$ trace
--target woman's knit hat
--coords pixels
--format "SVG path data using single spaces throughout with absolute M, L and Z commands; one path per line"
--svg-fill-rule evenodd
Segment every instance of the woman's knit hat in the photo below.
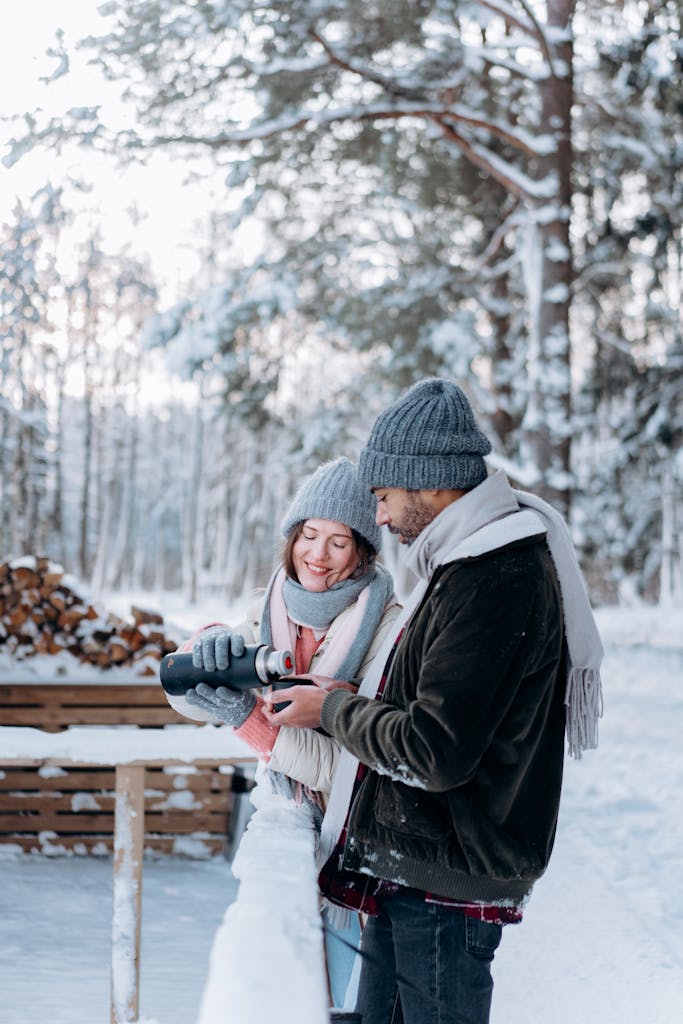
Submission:
M 307 519 L 318 518 L 339 522 L 353 529 L 363 537 L 377 553 L 381 548 L 381 531 L 375 520 L 377 500 L 369 489 L 361 484 L 354 464 L 344 456 L 319 466 L 315 472 L 299 489 L 281 523 L 281 533 L 286 537 L 297 524 Z
M 468 490 L 480 484 L 488 475 L 483 456 L 491 452 L 492 446 L 477 425 L 468 399 L 458 386 L 446 379 L 429 378 L 415 384 L 380 415 L 374 424 L 366 447 L 361 451 L 358 472 L 361 481 L 371 487 L 394 487 L 410 490 L 436 488 Z

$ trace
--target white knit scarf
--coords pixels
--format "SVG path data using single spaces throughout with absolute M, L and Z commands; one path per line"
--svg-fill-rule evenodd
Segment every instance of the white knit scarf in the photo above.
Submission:
M 403 558 L 407 566 L 419 579 L 359 689 L 359 694 L 373 699 L 376 695 L 386 662 L 401 631 L 419 606 L 437 567 L 459 559 L 474 557 L 529 537 L 545 535 L 558 576 L 562 597 L 566 639 L 569 657 L 566 694 L 568 754 L 579 759 L 583 750 L 597 748 L 597 722 L 602 713 L 600 666 L 604 653 L 570 535 L 562 517 L 548 504 L 535 496 L 512 489 L 503 473 L 498 472 L 443 510 L 404 551 Z M 321 867 L 331 854 L 346 819 L 359 761 L 342 747 L 322 828 L 317 861 Z

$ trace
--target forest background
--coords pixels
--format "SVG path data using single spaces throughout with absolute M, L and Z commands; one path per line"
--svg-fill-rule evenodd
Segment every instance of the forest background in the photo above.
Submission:
M 506 471 L 515 484 L 546 496 L 568 515 L 594 602 L 683 604 L 683 417 L 681 304 L 683 240 L 683 2 L 647 0 L 209 0 L 78 3 L 74 8 L 29 0 L 25 12 L 50 16 L 57 30 L 44 56 L 35 31 L 40 101 L 23 107 L 4 89 L 0 309 L 0 555 L 46 554 L 101 592 L 182 590 L 191 601 L 210 595 L 227 602 L 266 582 L 279 544 L 278 522 L 295 487 L 320 461 L 343 454 L 355 459 L 377 413 L 409 384 L 428 375 L 447 375 L 462 384 L 495 448 L 489 463 Z M 404 586 L 394 546 L 386 544 L 385 558 Z M 182 242 L 164 231 L 184 219 L 189 224 Z

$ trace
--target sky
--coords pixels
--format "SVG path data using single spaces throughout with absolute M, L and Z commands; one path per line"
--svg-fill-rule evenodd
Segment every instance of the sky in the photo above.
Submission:
M 33 152 L 9 169 L 0 165 L 0 221 L 4 221 L 13 209 L 17 196 L 28 197 L 44 185 L 48 177 L 56 184 L 65 172 L 83 175 L 93 182 L 95 188 L 89 201 L 104 225 L 105 245 L 115 250 L 130 245 L 136 253 L 148 255 L 156 273 L 171 293 L 182 292 L 183 284 L 196 268 L 197 225 L 207 207 L 207 185 L 187 184 L 183 165 L 160 154 L 122 172 L 112 161 L 78 149 L 58 159 L 54 152 Z M 121 86 L 105 83 L 95 68 L 89 68 L 82 56 L 75 55 L 70 74 L 46 86 L 39 79 L 55 70 L 55 62 L 44 53 L 54 43 L 56 30 L 63 28 L 67 50 L 79 38 L 100 32 L 104 23 L 97 10 L 103 0 L 24 0 L 16 5 L 9 0 L 0 0 L 0 119 L 41 107 L 56 115 L 73 106 L 86 106 L 101 103 L 122 124 L 129 115 L 117 99 Z M 134 200 L 144 218 L 134 230 L 124 213 Z M 0 120 L 0 155 L 6 156 L 6 140 L 15 132 Z

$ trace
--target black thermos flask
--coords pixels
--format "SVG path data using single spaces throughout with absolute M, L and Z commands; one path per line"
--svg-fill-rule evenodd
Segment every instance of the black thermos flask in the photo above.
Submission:
M 236 691 L 241 691 L 272 683 L 294 672 L 294 660 L 290 651 L 276 650 L 265 644 L 246 645 L 243 656 L 236 657 L 231 653 L 228 669 L 208 671 L 193 666 L 191 652 L 168 654 L 162 660 L 160 666 L 160 680 L 166 692 L 174 696 L 181 696 L 202 681 L 215 689 L 224 686 Z

